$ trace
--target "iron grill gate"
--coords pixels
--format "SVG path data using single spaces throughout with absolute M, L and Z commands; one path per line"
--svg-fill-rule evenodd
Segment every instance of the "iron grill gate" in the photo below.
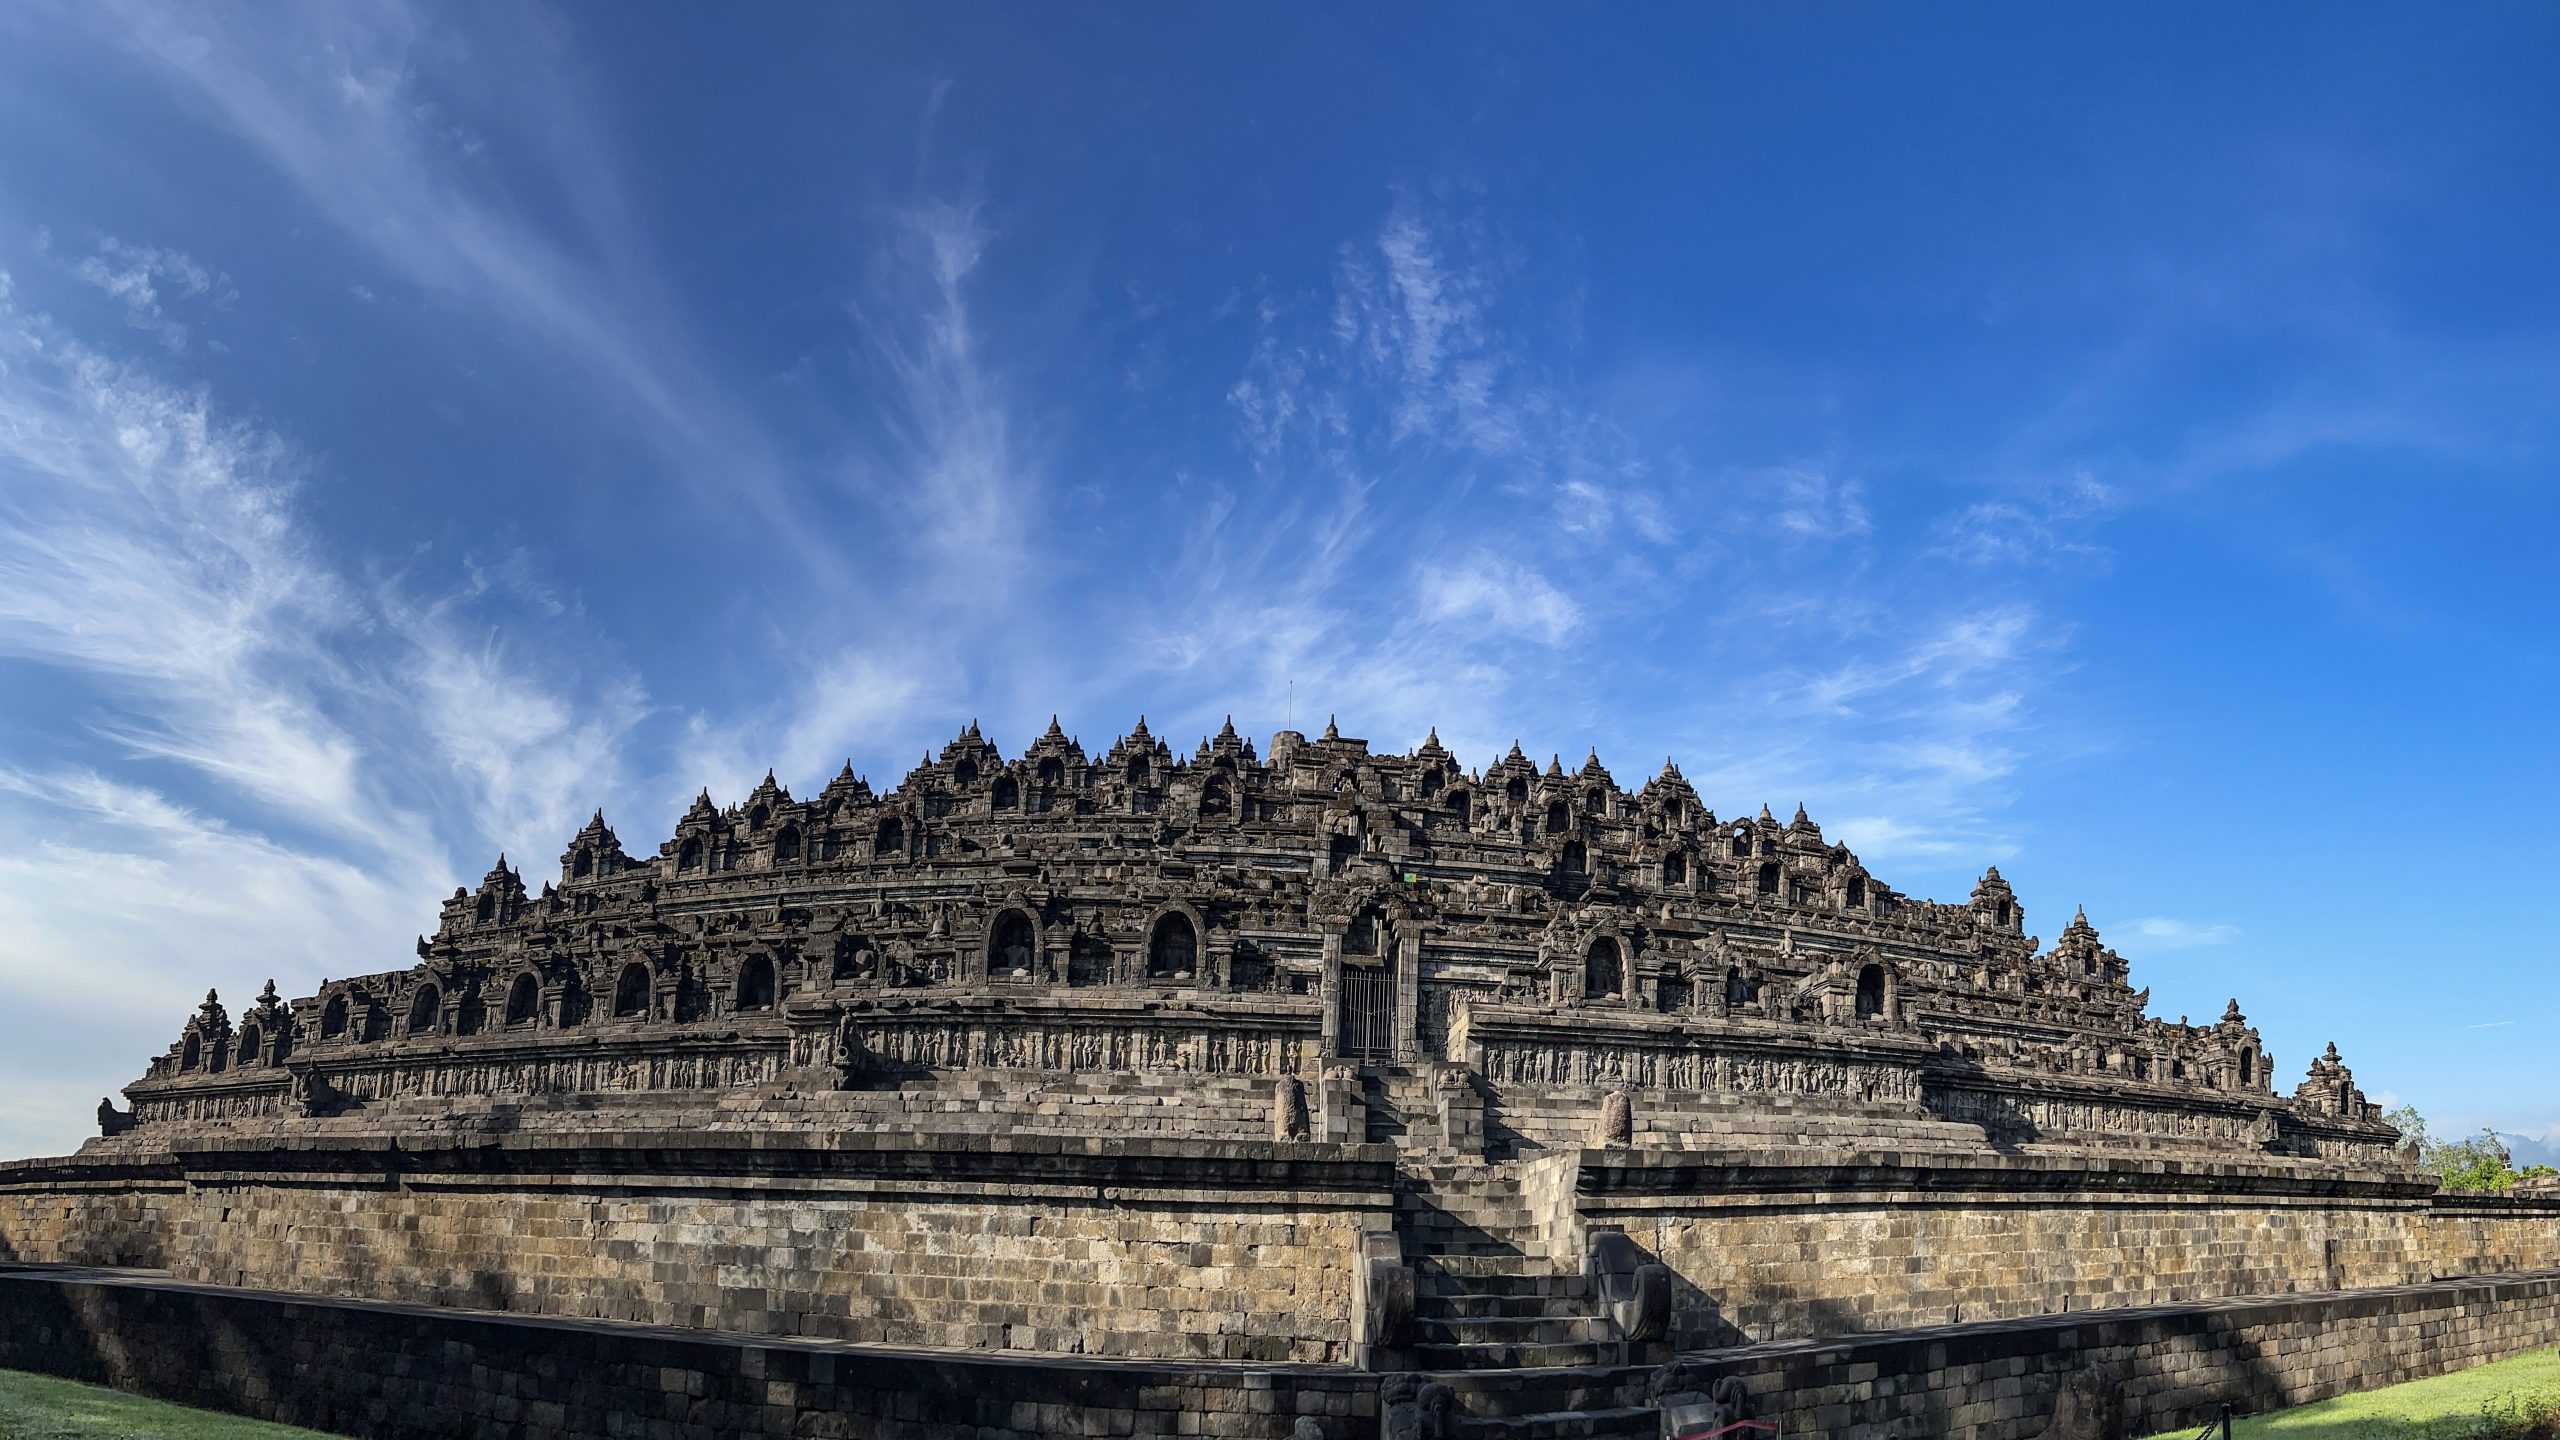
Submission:
M 1381 1059 L 1391 1056 L 1395 1001 L 1393 974 L 1388 965 L 1343 967 L 1341 1034 L 1342 1053 L 1346 1058 Z

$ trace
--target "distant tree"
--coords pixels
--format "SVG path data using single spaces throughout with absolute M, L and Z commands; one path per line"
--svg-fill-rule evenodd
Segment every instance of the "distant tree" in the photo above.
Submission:
M 2476 1136 L 2456 1141 L 2435 1140 L 2423 1116 L 2413 1106 L 2405 1104 L 2386 1113 L 2384 1119 L 2418 1144 L 2421 1169 L 2438 1177 L 2447 1192 L 2505 1192 L 2522 1176 L 2550 1172 L 2551 1167 L 2535 1166 L 2521 1174 L 2513 1168 L 2511 1154 L 2493 1130 L 2486 1127 Z

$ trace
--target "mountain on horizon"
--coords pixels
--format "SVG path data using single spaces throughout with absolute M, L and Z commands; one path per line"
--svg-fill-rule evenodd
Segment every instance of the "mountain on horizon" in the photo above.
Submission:
M 2560 1142 L 2501 1132 L 2498 1138 L 2509 1148 L 2511 1165 L 2519 1169 L 2539 1164 L 2560 1167 Z

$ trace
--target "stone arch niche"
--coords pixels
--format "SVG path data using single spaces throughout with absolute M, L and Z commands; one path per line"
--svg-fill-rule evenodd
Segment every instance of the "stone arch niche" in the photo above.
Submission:
M 462 990 L 454 1011 L 454 1032 L 460 1036 L 471 1036 L 480 1033 L 484 1026 L 486 1008 L 477 984 L 473 983 Z
M 391 1011 L 387 998 L 368 994 L 364 998 L 364 1003 L 359 1022 L 361 1029 L 360 1038 L 369 1044 L 389 1039 Z
M 760 1012 L 773 1010 L 778 998 L 778 984 L 775 966 L 769 955 L 757 954 L 748 957 L 741 963 L 737 978 L 735 1007 L 740 1012 Z
M 1686 884 L 1688 876 L 1688 866 L 1687 857 L 1681 851 L 1674 850 L 1664 853 L 1661 863 L 1661 882 L 1666 886 L 1678 886 Z
M 1040 978 L 1042 973 L 1042 936 L 1036 917 L 1021 905 L 1009 905 L 997 912 L 987 930 L 983 953 L 983 970 L 989 979 L 1027 983 Z
M 1751 1006 L 1758 999 L 1758 984 L 1740 965 L 1730 965 L 1723 978 L 1725 1000 L 1728 1008 L 1738 1010 Z
M 440 1027 L 442 1004 L 442 992 L 433 982 L 420 985 L 412 996 L 406 1027 L 407 1034 L 414 1036 L 432 1034 Z
M 192 1072 L 203 1064 L 205 1051 L 202 1039 L 195 1031 L 189 1030 L 182 1039 L 180 1069 Z
M 256 1021 L 249 1021 L 242 1026 L 231 1063 L 236 1067 L 254 1065 L 258 1062 L 262 1033 Z
M 1588 849 L 1580 839 L 1568 840 L 1562 848 L 1560 862 L 1563 873 L 1576 876 L 1589 874 Z
M 1146 978 L 1152 983 L 1199 984 L 1206 953 L 1206 928 L 1195 909 L 1178 903 L 1159 910 L 1150 920 L 1146 932 L 1144 959 Z
M 1550 835 L 1564 833 L 1571 825 L 1570 809 L 1562 799 L 1551 802 L 1547 808 L 1545 824 L 1545 832 Z
M 1472 822 L 1472 800 L 1470 792 L 1462 788 L 1454 788 L 1448 793 L 1445 803 L 1459 825 L 1466 826 Z
M 1528 799 L 1529 787 L 1525 778 L 1515 776 L 1507 782 L 1504 793 L 1507 800 L 1514 807 L 1524 807 Z
M 564 980 L 561 990 L 557 1022 L 563 1027 L 574 1027 L 582 1025 L 590 1018 L 593 1006 L 590 993 L 583 977 L 573 971 Z
M 1347 921 L 1341 945 L 1341 953 L 1347 957 L 1366 958 L 1384 957 L 1388 922 L 1386 914 L 1381 906 L 1371 903 L 1358 906 Z
M 1859 967 L 1855 983 L 1854 1016 L 1861 1021 L 1883 1018 L 1888 1014 L 1888 973 L 1880 963 L 1870 962 Z
M 505 1022 L 509 1027 L 530 1026 L 536 1024 L 539 1018 L 540 1002 L 540 986 L 537 977 L 530 972 L 518 974 L 511 983 L 506 1004 Z
M 998 775 L 991 788 L 991 808 L 995 810 L 1011 810 L 1017 808 L 1019 801 L 1019 785 L 1011 775 Z
M 1230 818 L 1235 810 L 1232 784 L 1222 772 L 1212 775 L 1203 787 L 1199 803 L 1199 818 L 1205 821 Z
M 1773 860 L 1762 864 L 1757 868 L 1755 892 L 1758 896 L 1775 897 L 1781 893 L 1781 874 L 1779 865 Z
M 1592 940 L 1584 953 L 1583 991 L 1585 999 L 1622 997 L 1626 989 L 1627 959 L 1624 948 L 1614 934 L 1603 934 Z
M 652 979 L 647 965 L 634 961 L 623 966 L 615 984 L 612 1001 L 612 1013 L 617 1018 L 646 1018 L 651 1006 Z
M 330 995 L 323 1005 L 319 1037 L 323 1040 L 340 1040 L 346 1038 L 350 1021 L 350 1005 L 346 995 L 342 992 Z
M 801 860 L 803 849 L 801 831 L 797 825 L 787 824 L 777 831 L 774 842 L 774 854 L 777 862 L 792 863 Z
M 893 815 L 883 819 L 879 824 L 875 833 L 874 855 L 879 858 L 903 857 L 906 849 L 905 827 L 901 817 Z

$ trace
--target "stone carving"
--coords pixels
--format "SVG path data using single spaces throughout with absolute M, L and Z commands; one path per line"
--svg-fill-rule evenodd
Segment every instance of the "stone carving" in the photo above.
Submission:
M 2266 1048 L 2234 1002 L 2212 1026 L 2158 1019 L 2084 914 L 2042 951 L 2013 888 L 1992 868 L 1961 905 L 1902 895 L 1803 814 L 1719 820 L 1670 765 L 1629 794 L 1593 756 L 1574 772 L 1515 753 L 1470 771 L 1434 739 L 1400 757 L 1339 733 L 1274 735 L 1267 758 L 1230 728 L 1185 756 L 1141 725 L 1095 756 L 1057 726 L 1010 759 L 971 726 L 882 794 L 847 768 L 805 800 L 770 775 L 735 806 L 699 796 L 654 851 L 629 852 L 599 814 L 570 839 L 557 880 L 533 884 L 506 858 L 448 899 L 411 965 L 340 981 L 299 1002 L 268 992 L 234 1024 L 212 993 L 129 1094 L 135 1124 L 230 1123 L 391 1099 L 745 1088 L 833 1068 L 843 1086 L 885 1084 L 953 1070 L 1318 1078 L 1308 1134 L 1337 1144 L 1365 1140 L 1360 1086 L 1339 1084 L 1327 1066 L 1382 1057 L 1457 1066 L 1483 1105 L 1441 1091 L 1440 1143 L 1472 1150 L 1468 1108 L 1503 1114 L 1513 1092 L 1798 1097 L 1979 1119 L 1988 1129 L 2307 1155 L 2386 1155 L 2393 1137 L 2331 1049 L 2289 1098 L 2269 1091 Z M 312 1058 L 326 1061 L 330 1098 L 312 1099 Z M 1335 957 L 1348 948 L 1364 973 L 1349 986 Z M 1273 1135 L 1292 1128 L 1275 1092 Z
M 1668 1335 L 1671 1312 L 1671 1275 L 1667 1266 L 1651 1259 L 1621 1230 L 1597 1230 L 1592 1233 L 1587 1267 L 1606 1313 L 1622 1338 L 1632 1341 L 1655 1341 Z
M 132 1113 L 118 1110 L 113 1104 L 111 1098 L 101 1098 L 97 1112 L 97 1121 L 102 1137 L 111 1138 L 127 1133 L 138 1123 Z
M 1625 1089 L 1614 1089 L 1603 1098 L 1600 1116 L 1594 1135 L 1594 1143 L 1602 1147 L 1614 1146 L 1623 1147 L 1631 1144 L 1633 1131 L 1631 1098 Z
M 305 1117 L 320 1117 L 335 1113 L 344 1106 L 346 1099 L 329 1081 L 315 1065 L 304 1064 L 290 1069 L 291 1098 L 296 1112 Z
M 1273 1139 L 1281 1141 L 1306 1141 L 1310 1135 L 1310 1120 L 1304 1084 L 1297 1076 L 1281 1076 L 1274 1085 Z
M 1456 1440 L 1456 1394 L 1449 1385 L 1410 1373 L 1388 1375 L 1380 1388 L 1381 1434 L 1384 1440 Z
M 1714 1376 L 1706 1363 L 1693 1359 L 1676 1360 L 1655 1370 L 1647 1381 L 1647 1402 L 1660 1412 L 1660 1433 L 1666 1437 L 1719 1436 L 1734 1434 L 1736 1425 L 1753 1418 L 1753 1402 L 1747 1383 L 1735 1375 Z

